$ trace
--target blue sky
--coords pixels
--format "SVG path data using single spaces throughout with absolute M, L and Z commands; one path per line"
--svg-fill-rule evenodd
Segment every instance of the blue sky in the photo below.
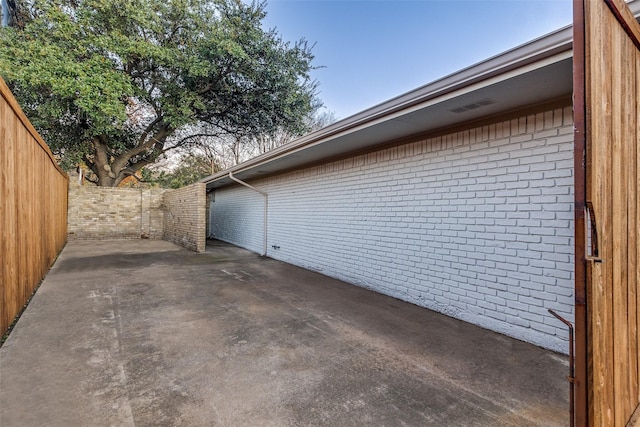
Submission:
M 572 0 L 415 0 L 411 1 L 281 0 L 268 0 L 266 9 L 268 14 L 263 22 L 266 29 L 275 27 L 285 40 L 294 41 L 303 38 L 314 44 L 315 65 L 322 67 L 314 71 L 313 77 L 320 82 L 319 90 L 326 109 L 335 113 L 337 119 L 344 118 L 396 96 L 416 88 L 571 23 L 572 15 Z

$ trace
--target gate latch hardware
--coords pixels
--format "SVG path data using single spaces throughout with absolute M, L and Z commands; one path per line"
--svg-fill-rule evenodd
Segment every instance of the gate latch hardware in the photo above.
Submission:
M 589 222 L 591 226 L 591 242 L 592 256 L 586 256 L 586 260 L 592 261 L 596 263 L 602 263 L 603 259 L 599 255 L 599 245 L 597 227 L 595 212 L 591 201 L 586 201 L 586 208 L 588 212 L 589 218 Z M 551 313 L 553 314 L 560 319 L 557 314 Z

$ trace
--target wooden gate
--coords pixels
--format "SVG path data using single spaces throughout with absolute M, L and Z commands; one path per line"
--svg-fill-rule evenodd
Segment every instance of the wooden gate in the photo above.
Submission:
M 637 287 L 640 276 L 640 196 L 639 151 L 640 133 L 640 26 L 623 0 L 580 0 L 574 2 L 574 102 L 576 129 L 576 338 L 576 425 L 617 426 L 638 425 L 638 404 L 640 400 L 639 375 L 640 362 L 638 346 L 640 295 Z

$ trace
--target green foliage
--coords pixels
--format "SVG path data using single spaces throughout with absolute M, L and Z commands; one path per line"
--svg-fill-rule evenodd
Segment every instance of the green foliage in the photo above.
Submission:
M 196 182 L 222 169 L 216 163 L 206 156 L 200 155 L 186 155 L 181 158 L 179 165 L 169 172 L 165 171 L 156 172 L 143 169 L 142 174 L 142 181 L 165 188 L 179 188 Z
M 34 0 L 24 2 L 30 18 L 22 28 L 8 27 L 0 29 L 0 73 L 7 81 L 28 116 L 56 154 L 61 155 L 67 166 L 82 160 L 94 171 L 101 185 L 116 185 L 125 177 L 151 163 L 168 150 L 198 142 L 188 129 L 207 127 L 213 133 L 253 135 L 273 132 L 280 128 L 299 134 L 306 130 L 304 118 L 312 111 L 316 85 L 310 78 L 313 56 L 305 40 L 292 44 L 284 42 L 274 30 L 266 31 L 260 25 L 265 15 L 263 3 L 246 4 L 239 0 L 77 0 L 73 2 L 58 0 Z

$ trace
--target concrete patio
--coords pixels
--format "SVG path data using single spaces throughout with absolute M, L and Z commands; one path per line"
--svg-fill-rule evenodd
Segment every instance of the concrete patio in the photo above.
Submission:
M 568 420 L 567 357 L 308 271 L 213 241 L 206 253 L 196 254 L 161 240 L 69 242 L 0 352 L 0 426 L 360 426 L 567 426 Z

